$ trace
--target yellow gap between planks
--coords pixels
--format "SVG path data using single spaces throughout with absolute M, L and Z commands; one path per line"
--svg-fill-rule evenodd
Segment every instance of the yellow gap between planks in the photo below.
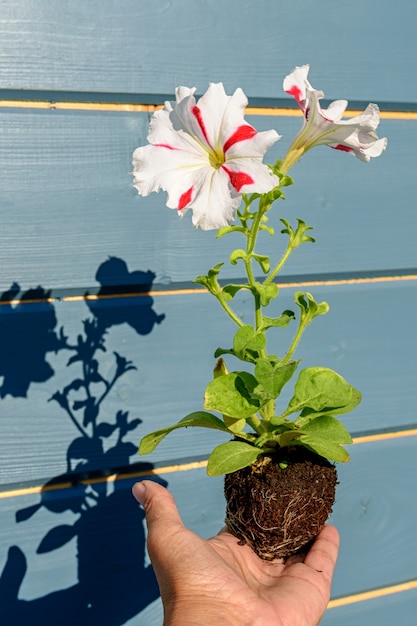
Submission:
M 328 605 L 328 609 L 332 609 L 348 605 L 378 598 L 398 593 L 417 589 L 417 580 L 413 580 L 402 583 L 386 587 L 376 589 L 330 600 Z
M 146 292 L 135 292 L 111 294 L 87 294 L 81 295 L 49 297 L 45 298 L 21 300 L 18 298 L 0 301 L 0 306 L 5 305 L 11 306 L 16 305 L 34 304 L 44 302 L 52 303 L 61 302 L 72 302 L 90 300 L 97 300 L 114 299 L 138 297 L 153 297 L 183 295 L 192 295 L 204 293 L 208 293 L 206 289 L 200 287 L 165 290 L 158 290 Z M 305 281 L 298 281 L 282 283 L 277 283 L 280 289 L 317 286 L 327 286 L 382 283 L 412 281 L 417 281 L 417 274 L 403 274 L 405 275 L 385 276 L 344 279 L 329 279 Z
M 151 113 L 163 107 L 163 105 L 132 103 L 80 102 L 23 100 L 12 100 L 4 99 L 0 101 L 0 108 L 23 108 L 65 110 L 103 111 L 124 112 L 144 112 Z M 302 112 L 298 109 L 282 107 L 262 107 L 248 106 L 246 109 L 246 115 L 273 116 L 282 116 L 287 117 L 302 116 Z M 380 110 L 380 119 L 411 120 L 417 120 L 417 111 L 386 111 Z M 345 112 L 344 117 L 353 117 L 363 112 L 361 111 L 352 109 Z
M 207 460 L 202 460 L 193 462 L 157 467 L 137 472 L 113 474 L 85 480 L 81 480 L 79 484 L 86 484 L 109 483 L 122 480 L 127 480 L 139 478 L 147 476 L 173 473 L 194 470 L 207 467 Z M 70 488 L 74 485 L 69 481 L 47 486 L 39 486 L 39 485 L 0 492 L 0 499 L 22 496 L 39 493 L 43 491 L 51 491 Z M 353 444 L 371 443 L 376 441 L 391 440 L 402 438 L 417 436 L 417 428 L 385 433 L 377 433 L 353 438 Z

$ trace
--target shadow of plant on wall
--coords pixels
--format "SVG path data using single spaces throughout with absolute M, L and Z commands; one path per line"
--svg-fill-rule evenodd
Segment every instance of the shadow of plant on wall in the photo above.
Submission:
M 51 396 L 50 401 L 56 403 L 74 425 L 78 435 L 67 446 L 64 473 L 51 479 L 42 487 L 40 502 L 17 511 L 16 522 L 26 524 L 42 507 L 53 514 L 64 514 L 65 521 L 47 531 L 37 548 L 37 554 L 46 554 L 58 550 L 72 541 L 76 542 L 78 583 L 31 600 L 19 599 L 19 591 L 27 572 L 27 558 L 18 546 L 10 547 L 7 561 L 0 579 L 0 620 L 2 625 L 9 626 L 26 621 L 44 626 L 100 625 L 105 626 L 121 625 L 139 613 L 160 594 L 150 565 L 146 565 L 145 550 L 144 514 L 129 493 L 134 480 L 133 474 L 144 475 L 153 469 L 150 463 L 130 464 L 130 458 L 137 453 L 137 447 L 129 439 L 129 434 L 142 422 L 137 417 L 130 419 L 128 411 L 117 410 L 112 420 L 103 417 L 103 407 L 117 382 L 130 371 L 136 370 L 135 364 L 117 352 L 113 352 L 113 368 L 102 367 L 101 358 L 107 350 L 106 341 L 109 329 L 114 325 L 127 324 L 139 334 L 145 335 L 164 320 L 164 315 L 157 315 L 152 308 L 153 302 L 149 292 L 154 276 L 151 272 L 129 272 L 124 260 L 112 258 L 101 264 L 96 276 L 101 285 L 97 298 L 85 295 L 92 316 L 82 322 L 83 332 L 74 340 L 66 337 L 62 328 L 58 336 L 54 331 L 56 320 L 53 304 L 49 303 L 44 320 L 50 342 L 43 351 L 37 353 L 38 362 L 46 363 L 45 356 L 48 349 L 69 351 L 70 355 L 67 364 L 72 373 L 71 381 Z M 32 363 L 24 376 L 26 391 L 33 378 Z M 45 368 L 43 376 L 52 376 L 54 370 Z M 8 393 L 19 390 L 9 382 Z
M 46 359 L 48 352 L 56 352 L 65 347 L 65 338 L 55 332 L 57 321 L 53 305 L 49 302 L 50 292 L 45 290 L 40 286 L 26 291 L 18 297 L 21 289 L 17 283 L 13 283 L 12 287 L 0 296 L 0 344 L 2 348 L 0 354 L 0 376 L 4 378 L 0 389 L 0 397 L 3 398 L 9 395 L 13 397 L 26 397 L 31 383 L 41 383 L 50 379 L 54 373 L 53 369 Z

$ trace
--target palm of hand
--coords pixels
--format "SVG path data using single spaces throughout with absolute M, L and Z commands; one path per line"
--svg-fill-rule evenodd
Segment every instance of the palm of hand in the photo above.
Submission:
M 331 578 L 337 554 L 338 534 L 334 527 L 327 525 L 306 557 L 292 557 L 285 562 L 264 562 L 247 546 L 239 545 L 237 539 L 224 529 L 215 537 L 205 541 L 184 527 L 178 528 L 172 540 L 169 558 L 164 561 L 165 573 L 171 571 L 167 586 L 161 584 L 161 590 L 165 605 L 169 605 L 171 599 L 175 603 L 176 608 L 196 603 L 200 611 L 206 602 L 222 611 L 227 607 L 231 624 L 255 624 L 259 626 L 316 626 L 324 613 L 329 599 Z
M 247 546 L 240 546 L 235 538 L 226 531 L 222 531 L 220 535 L 209 540 L 208 544 L 218 553 L 226 589 L 234 601 L 251 616 L 248 623 L 257 619 L 260 626 L 274 625 L 279 626 L 310 626 L 317 624 L 325 611 L 329 600 L 331 579 L 338 547 L 338 533 L 334 527 L 327 526 L 321 534 L 319 540 L 305 557 L 295 556 L 284 562 L 267 562 L 262 560 Z

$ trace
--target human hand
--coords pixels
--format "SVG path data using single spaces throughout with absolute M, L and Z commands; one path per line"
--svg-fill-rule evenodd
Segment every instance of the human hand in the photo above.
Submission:
M 151 481 L 144 480 L 134 485 L 133 494 L 144 507 L 148 529 L 148 550 L 159 584 L 164 610 L 164 626 L 281 626 L 317 626 L 326 609 L 330 595 L 331 582 L 338 551 L 339 537 L 337 530 L 329 525 L 324 528 L 306 555 L 297 555 L 286 560 L 262 561 L 248 545 L 240 546 L 237 539 L 224 529 L 216 536 L 206 541 L 187 529 L 183 524 L 172 496 L 165 488 Z

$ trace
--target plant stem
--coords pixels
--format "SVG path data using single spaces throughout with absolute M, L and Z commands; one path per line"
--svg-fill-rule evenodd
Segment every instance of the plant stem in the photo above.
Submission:
M 287 261 L 294 249 L 294 247 L 290 241 L 287 246 L 287 248 L 282 257 L 274 269 L 270 273 L 268 277 L 264 280 L 264 285 L 267 285 L 271 283 L 275 277 L 281 270 Z
M 255 308 L 255 327 L 257 331 L 262 323 L 262 312 L 260 298 L 259 294 L 256 291 L 256 280 L 252 268 L 252 255 L 254 251 L 263 215 L 267 211 L 269 207 L 263 207 L 261 203 L 260 204 L 251 228 L 247 237 L 247 245 L 246 249 L 247 255 L 245 262 L 246 271 L 249 283 L 253 289 L 254 302 Z M 265 352 L 262 356 L 266 356 Z
M 291 167 L 302 157 L 306 150 L 305 145 L 304 147 L 300 141 L 300 138 L 297 136 L 290 147 L 280 167 L 281 174 L 286 174 Z M 300 143 L 301 145 L 296 145 Z
M 247 422 L 253 429 L 258 435 L 260 435 L 266 432 L 267 432 L 267 430 L 265 426 L 262 422 L 257 416 L 256 414 L 255 414 L 250 417 L 246 419 Z
M 243 321 L 239 318 L 229 306 L 224 299 L 219 285 L 219 290 L 216 294 L 215 292 L 214 294 L 222 307 L 232 320 L 240 327 L 244 325 Z
M 252 293 L 254 298 L 255 316 L 255 327 L 257 331 L 262 323 L 262 315 L 260 299 L 259 295 L 256 291 L 256 280 L 252 269 L 251 262 L 251 258 L 249 254 L 248 257 L 245 261 L 245 266 L 249 284 L 253 288 Z
M 303 333 L 308 323 L 306 323 L 304 319 L 300 319 L 300 323 L 296 333 L 290 346 L 285 356 L 282 360 L 282 364 L 287 363 L 290 359 L 295 351 Z
M 78 431 L 80 432 L 83 437 L 90 438 L 89 434 L 84 430 L 72 412 L 69 406 L 69 405 L 65 407 L 65 409 L 70 419 L 73 423 Z

